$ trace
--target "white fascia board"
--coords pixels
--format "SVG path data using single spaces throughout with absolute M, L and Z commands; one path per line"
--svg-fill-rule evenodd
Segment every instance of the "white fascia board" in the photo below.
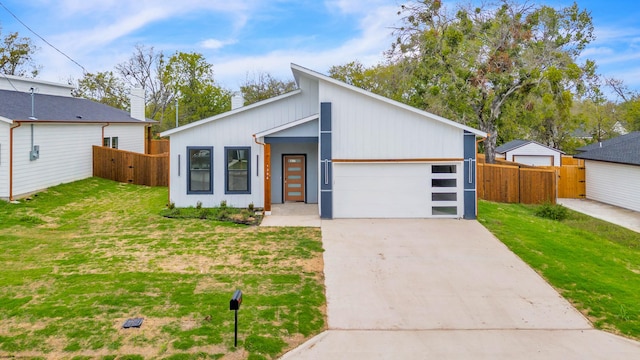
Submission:
M 10 124 L 10 125 L 13 124 L 13 120 L 0 116 L 0 121 Z
M 254 137 L 259 138 L 263 137 L 297 126 L 306 123 L 310 121 L 316 120 L 319 118 L 319 114 L 315 114 L 310 116 L 297 120 L 287 123 L 271 129 L 265 130 L 261 132 L 254 134 Z
M 291 63 L 291 68 L 295 78 L 300 74 L 304 74 L 310 77 L 337 85 L 343 87 L 386 103 L 412 112 L 420 115 L 472 133 L 480 137 L 488 137 L 487 133 L 479 130 L 456 122 L 439 116 L 410 106 L 402 103 L 365 90 L 349 84 L 340 81 L 293 63 Z
M 303 90 L 297 89 L 290 92 L 268 99 L 252 104 L 238 108 L 233 110 L 194 122 L 172 129 L 165 131 L 160 134 L 161 137 L 165 137 L 195 127 L 214 121 L 221 119 L 246 111 L 277 101 L 293 96 L 300 94 Z

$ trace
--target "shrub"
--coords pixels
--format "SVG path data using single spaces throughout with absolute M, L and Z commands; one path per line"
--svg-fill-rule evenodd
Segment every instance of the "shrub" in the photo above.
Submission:
M 201 201 L 197 201 L 196 205 L 196 209 L 201 209 L 202 207 L 202 203 Z
M 227 208 L 227 204 L 226 200 L 222 200 L 220 203 L 220 209 L 225 209 Z
M 563 220 L 567 218 L 569 214 L 568 209 L 563 206 L 558 204 L 545 203 L 536 208 L 535 213 L 536 216 L 559 221 Z

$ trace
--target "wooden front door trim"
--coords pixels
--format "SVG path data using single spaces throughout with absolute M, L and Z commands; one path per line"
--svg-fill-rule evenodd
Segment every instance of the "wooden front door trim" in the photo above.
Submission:
M 305 202 L 306 198 L 306 155 L 302 154 L 288 154 L 283 156 L 283 177 L 282 175 L 283 183 L 283 202 Z

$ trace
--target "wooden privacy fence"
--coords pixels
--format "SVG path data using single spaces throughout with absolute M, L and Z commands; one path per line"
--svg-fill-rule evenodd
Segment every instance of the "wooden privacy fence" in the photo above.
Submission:
M 554 168 L 538 168 L 488 164 L 478 162 L 477 167 L 477 185 L 478 197 L 485 200 L 508 203 L 515 203 L 538 204 L 546 202 L 556 203 L 556 191 L 557 185 L 556 176 L 556 172 Z
M 563 165 L 558 170 L 558 198 L 586 198 L 586 191 L 585 168 L 583 164 L 581 165 Z
M 99 146 L 93 146 L 93 175 L 99 177 L 125 183 L 130 183 L 139 185 L 156 186 L 168 186 L 169 153 L 157 155 L 147 155 Z
M 170 144 L 169 140 L 165 139 L 158 139 L 160 140 L 152 139 L 154 140 L 150 140 L 149 154 L 153 154 L 152 155 L 168 153 L 170 152 Z

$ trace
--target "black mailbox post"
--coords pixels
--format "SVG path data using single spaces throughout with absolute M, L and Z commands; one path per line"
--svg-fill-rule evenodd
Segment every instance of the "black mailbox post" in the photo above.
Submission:
M 230 301 L 230 310 L 234 311 L 235 313 L 234 339 L 234 347 L 237 347 L 238 322 L 238 311 L 241 305 L 242 301 L 242 291 L 240 290 L 236 290 L 233 295 L 233 296 Z

